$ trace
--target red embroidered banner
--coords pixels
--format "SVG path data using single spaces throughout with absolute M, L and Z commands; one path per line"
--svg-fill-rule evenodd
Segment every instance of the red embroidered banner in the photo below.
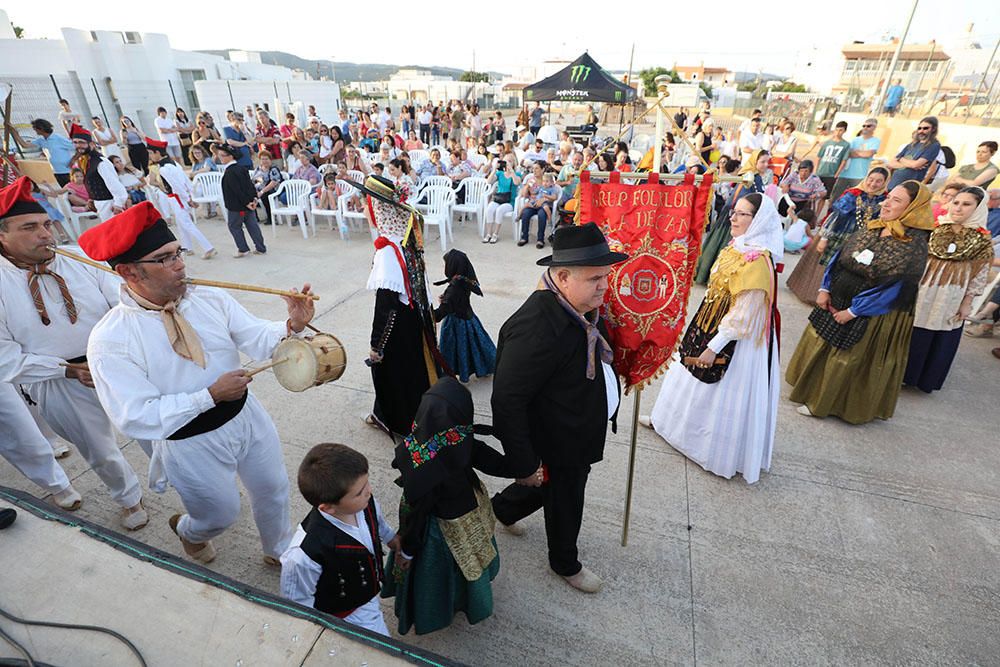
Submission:
M 629 389 L 643 386 L 657 377 L 674 351 L 685 324 L 686 309 L 695 266 L 700 250 L 706 217 L 712 194 L 712 174 L 706 175 L 701 184 L 696 186 L 692 175 L 687 175 L 682 183 L 668 186 L 659 182 L 657 174 L 651 174 L 648 182 L 632 185 L 621 184 L 618 172 L 612 172 L 608 183 L 592 183 L 586 170 L 581 177 L 580 223 L 595 221 L 607 236 L 611 249 L 628 254 L 630 259 L 614 267 L 610 277 L 604 312 L 615 354 L 614 369 L 624 378 Z

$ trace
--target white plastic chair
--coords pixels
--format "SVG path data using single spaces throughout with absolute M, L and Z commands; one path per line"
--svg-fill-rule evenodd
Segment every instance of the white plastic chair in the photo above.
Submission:
M 521 214 L 524 209 L 526 203 L 526 199 L 522 197 L 517 197 L 514 204 L 514 210 L 512 214 L 512 225 L 515 243 L 520 239 L 521 227 Z M 550 227 L 550 229 L 554 229 L 554 220 L 558 213 L 558 199 L 548 206 L 552 212 L 547 219 L 547 223 Z M 530 237 L 530 224 L 533 219 L 537 227 L 538 222 L 538 215 L 536 214 L 529 219 L 529 239 Z
M 352 228 L 349 223 L 356 222 L 360 223 L 361 230 L 366 227 L 371 227 L 367 214 L 363 211 L 353 211 L 349 209 L 348 204 L 351 197 L 361 194 L 356 188 L 348 185 L 349 190 L 338 197 L 338 223 L 340 227 L 342 236 L 346 238 L 345 234 Z
M 487 157 L 478 153 L 468 154 L 468 161 L 474 165 L 475 165 L 477 169 L 482 167 L 487 161 Z
M 336 173 L 336 165 L 328 163 L 324 163 L 317 170 L 323 175 L 329 172 Z
M 357 170 L 348 170 L 348 175 L 349 179 L 357 183 L 364 183 L 366 177 L 363 171 Z
M 442 251 L 447 251 L 447 239 L 450 235 L 454 242 L 452 227 L 452 210 L 455 200 L 455 192 L 449 187 L 429 187 L 425 191 L 427 202 L 427 211 L 424 215 L 425 228 L 429 226 L 437 226 L 440 231 L 441 247 Z
M 223 220 L 225 220 L 225 208 L 221 185 L 223 172 L 209 172 L 195 175 L 193 182 L 194 195 L 192 201 L 198 204 L 215 204 L 219 207 L 219 211 L 223 213 Z M 192 207 L 191 211 L 195 222 L 197 222 L 197 208 Z
M 410 158 L 410 162 L 412 166 L 417 167 L 425 160 L 429 159 L 429 151 L 421 149 L 408 150 L 408 154 Z
M 68 198 L 68 194 L 63 194 L 54 199 L 57 207 L 63 215 L 70 228 L 66 231 L 70 234 L 75 242 L 85 230 L 84 220 L 91 219 L 99 223 L 100 219 L 96 213 L 88 211 L 80 212 L 74 212 Z
M 486 194 L 489 189 L 489 184 L 487 179 L 479 177 L 469 177 L 462 180 L 457 192 L 464 191 L 464 204 L 454 204 L 452 211 L 461 215 L 461 221 L 465 220 L 469 214 L 474 214 L 482 236 L 486 201 Z
M 282 182 L 274 193 L 268 196 L 271 210 L 271 220 L 272 236 L 276 236 L 275 224 L 278 216 L 295 216 L 299 222 L 304 238 L 308 238 L 308 231 L 306 225 L 309 224 L 307 216 L 308 198 L 311 193 L 312 187 L 308 181 L 299 179 L 290 179 Z M 285 192 L 287 204 L 282 204 L 278 196 Z M 315 234 L 315 221 L 312 221 L 313 233 Z
M 338 209 L 322 209 L 318 208 L 319 198 L 316 194 L 310 194 L 309 198 L 310 206 L 310 216 L 312 220 L 312 224 L 315 231 L 315 224 L 317 219 L 325 217 L 328 219 L 328 229 L 332 232 L 334 221 L 336 221 L 340 232 L 341 238 L 346 240 L 347 236 L 347 230 L 340 226 L 340 215 Z

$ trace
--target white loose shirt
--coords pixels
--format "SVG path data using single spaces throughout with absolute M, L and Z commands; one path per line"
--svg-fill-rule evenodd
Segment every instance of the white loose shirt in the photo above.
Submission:
M 286 334 L 286 322 L 271 322 L 253 316 L 225 291 L 212 287 L 189 286 L 177 309 L 197 332 L 205 353 L 205 369 L 177 354 L 170 345 L 160 312 L 141 308 L 122 285 L 120 304 L 108 312 L 93 330 L 87 349 L 89 365 L 99 398 L 113 424 L 129 438 L 163 440 L 215 405 L 208 389 L 222 374 L 241 368 L 240 351 L 256 360 L 270 359 L 273 350 Z
M 95 326 L 118 301 L 120 279 L 116 276 L 62 256 L 58 255 L 47 267 L 64 279 L 75 304 L 78 317 L 76 324 L 70 323 L 63 297 L 54 278 L 50 276 L 39 276 L 40 289 L 50 324 L 44 325 L 35 307 L 28 285 L 29 272 L 15 267 L 6 257 L 0 256 L 0 382 L 28 384 L 65 377 L 65 369 L 58 364 L 86 354 L 88 337 Z M 79 248 L 68 245 L 67 250 L 83 255 Z
M 104 181 L 105 185 L 112 197 L 112 201 L 113 205 L 123 209 L 129 197 L 126 188 L 122 185 L 117 172 L 110 160 L 102 158 L 97 167 L 97 172 Z
M 433 118 L 433 114 L 429 111 L 425 110 L 418 113 L 418 123 L 422 125 L 431 125 Z
M 164 119 L 158 116 L 153 122 L 157 128 L 160 139 L 168 144 L 168 146 L 180 146 L 180 141 L 179 134 L 175 132 L 163 132 L 164 129 L 176 129 L 177 125 L 175 120 L 168 117 Z
M 160 166 L 159 170 L 160 176 L 170 187 L 172 193 L 178 196 L 184 207 L 188 207 L 194 194 L 191 183 L 180 166 L 174 163 L 170 163 Z
M 745 131 L 741 132 L 739 144 L 741 150 L 749 150 L 751 151 L 763 149 L 763 132 L 759 132 L 755 135 L 749 128 Z
M 314 561 L 301 549 L 301 545 L 306 536 L 306 531 L 299 524 L 288 548 L 280 558 L 282 566 L 280 581 L 280 592 L 281 596 L 308 607 L 314 607 L 314 598 L 318 581 L 322 573 L 322 567 Z M 364 510 L 355 514 L 355 526 L 348 524 L 333 516 L 320 511 L 322 517 L 367 548 L 376 559 L 381 557 L 375 552 L 373 543 L 364 518 Z M 347 622 L 377 631 L 384 623 L 377 595 L 343 619 Z M 396 533 L 385 520 L 377 501 L 375 501 L 379 535 L 384 545 L 396 537 Z

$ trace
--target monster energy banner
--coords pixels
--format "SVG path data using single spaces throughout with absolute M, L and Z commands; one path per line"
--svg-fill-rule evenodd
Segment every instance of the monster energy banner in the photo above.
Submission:
M 624 103 L 634 100 L 636 96 L 636 91 L 600 67 L 589 54 L 585 53 L 571 64 L 553 75 L 526 88 L 524 92 L 524 101 L 570 101 Z

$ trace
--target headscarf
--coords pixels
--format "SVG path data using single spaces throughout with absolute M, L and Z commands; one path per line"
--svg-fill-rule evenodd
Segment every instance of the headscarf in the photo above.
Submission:
M 783 260 L 784 243 L 782 219 L 771 199 L 762 195 L 761 204 L 745 234 L 733 238 L 732 244 L 742 255 L 752 251 L 769 251 L 772 262 L 776 264 Z
M 743 175 L 748 173 L 757 174 L 757 165 L 759 158 L 764 151 L 761 149 L 757 149 L 752 152 L 748 158 L 746 163 L 738 170 L 737 175 Z
M 975 187 L 983 196 L 978 206 L 969 218 L 963 223 L 961 223 L 963 227 L 973 229 L 986 228 L 989 211 L 988 204 L 989 197 L 987 192 L 979 187 Z M 950 218 L 950 211 L 943 214 L 937 221 L 939 225 L 956 224 Z
M 932 230 L 934 222 L 931 206 L 932 193 L 926 186 L 916 181 L 904 181 L 916 183 L 919 189 L 917 194 L 898 219 L 894 220 L 886 220 L 880 217 L 869 221 L 867 229 L 880 229 L 888 227 L 893 237 L 899 240 L 907 241 L 911 240 L 906 233 L 906 228 L 910 228 L 922 230 Z
M 466 253 L 457 249 L 450 249 L 443 257 L 445 264 L 445 280 L 437 281 L 432 284 L 437 285 L 443 285 L 449 283 L 465 283 L 471 291 L 483 297 L 483 294 L 473 266 Z

